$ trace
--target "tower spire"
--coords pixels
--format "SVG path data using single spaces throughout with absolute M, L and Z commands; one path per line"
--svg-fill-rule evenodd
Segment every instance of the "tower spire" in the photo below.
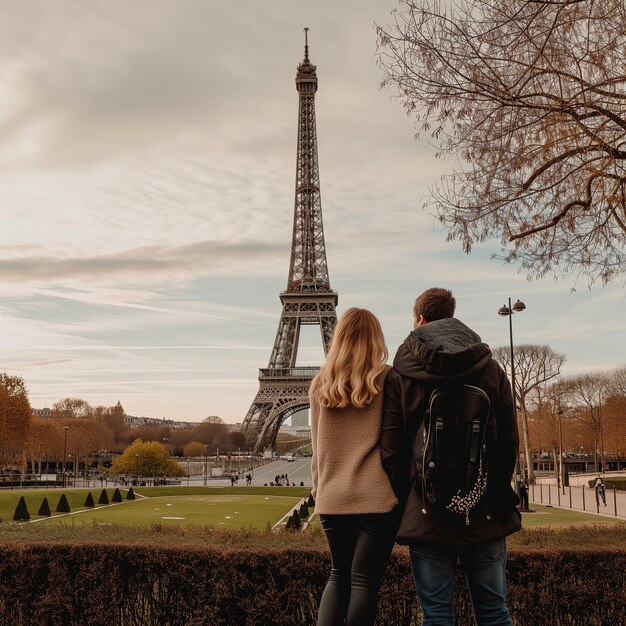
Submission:
M 304 30 L 305 36 L 305 52 L 304 61 L 305 63 L 309 63 L 308 41 L 308 35 L 309 27 L 306 27 L 302 30 Z

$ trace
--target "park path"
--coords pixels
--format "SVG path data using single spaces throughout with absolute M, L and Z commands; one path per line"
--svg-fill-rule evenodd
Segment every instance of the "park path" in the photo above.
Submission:
M 606 490 L 606 507 L 601 500 L 597 503 L 594 488 L 574 485 L 559 489 L 556 484 L 538 484 L 530 485 L 529 494 L 529 503 L 541 504 L 620 519 L 626 519 L 626 492 L 615 490 Z

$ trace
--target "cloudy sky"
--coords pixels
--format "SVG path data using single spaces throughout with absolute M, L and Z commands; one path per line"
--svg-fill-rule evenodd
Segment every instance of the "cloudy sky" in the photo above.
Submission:
M 625 300 L 623 285 L 589 291 L 585 285 L 551 279 L 530 283 L 514 268 L 489 259 L 500 242 L 484 244 L 467 257 L 419 206 L 443 167 L 426 140 L 415 142 L 413 126 L 391 92 L 379 90 L 374 23 L 389 23 L 393 0 L 316 0 L 241 0 L 234 4 L 209 0 L 54 0 L 0 0 L 0 370 L 25 378 L 33 407 L 41 408 L 70 395 L 97 405 L 121 401 L 128 414 L 196 421 L 215 413 L 231 423 L 242 420 L 258 388 L 258 367 L 266 367 L 281 311 L 278 293 L 286 287 L 292 222 L 298 100 L 294 82 L 296 67 L 303 57 L 303 26 L 310 27 L 310 55 L 318 70 L 319 86 L 316 102 L 323 212 L 331 285 L 339 294 L 339 312 L 352 305 L 368 307 L 380 316 L 392 354 L 410 328 L 413 297 L 429 286 L 446 286 L 457 295 L 458 314 L 494 347 L 508 343 L 508 322 L 496 312 L 508 297 L 523 299 L 528 308 L 513 319 L 516 343 L 545 343 L 567 355 L 566 374 L 624 364 Z M 322 355 L 318 328 L 309 327 L 301 337 L 300 364 L 318 364 Z

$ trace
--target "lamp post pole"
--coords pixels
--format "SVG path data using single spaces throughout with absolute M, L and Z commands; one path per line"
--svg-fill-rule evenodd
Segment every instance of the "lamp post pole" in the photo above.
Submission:
M 559 474 L 557 478 L 557 486 L 559 486 L 559 481 L 562 489 L 562 493 L 565 494 L 565 489 L 563 467 L 563 450 L 562 427 L 562 418 L 563 412 L 560 408 L 558 411 L 559 429 Z
M 64 434 L 64 441 L 63 464 L 63 488 L 67 487 L 66 486 L 66 469 L 67 447 L 67 432 L 70 428 L 67 426 L 63 426 Z
M 205 488 L 207 486 L 208 472 L 208 444 L 205 444 L 205 448 L 204 471 L 204 484 Z
M 516 312 L 521 312 L 526 309 L 526 305 L 518 299 L 511 307 L 511 299 L 509 296 L 508 301 L 508 306 L 505 305 L 498 310 L 498 314 L 502 316 L 508 316 L 509 322 L 510 353 L 511 373 L 511 382 L 513 395 L 513 399 L 515 415 L 517 416 L 517 393 L 515 379 L 514 352 L 513 343 L 512 315 Z M 518 451 L 515 468 L 515 491 L 519 496 L 520 467 L 519 458 L 519 451 Z M 529 459 L 526 459 L 526 463 L 533 462 Z
M 598 419 L 600 438 L 600 458 L 601 472 L 604 476 L 605 472 L 605 456 L 604 443 L 603 432 L 602 413 L 602 409 L 600 406 L 598 409 Z

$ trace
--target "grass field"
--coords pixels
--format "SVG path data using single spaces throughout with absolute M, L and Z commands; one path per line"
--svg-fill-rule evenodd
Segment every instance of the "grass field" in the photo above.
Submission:
M 302 498 L 308 496 L 310 490 L 305 488 L 255 488 L 237 487 L 233 488 L 205 487 L 141 487 L 136 490 L 137 500 L 126 501 L 127 489 L 120 489 L 124 501 L 118 504 L 98 505 L 93 509 L 85 508 L 84 504 L 89 490 L 97 503 L 102 489 L 31 490 L 0 492 L 0 521 L 11 522 L 20 496 L 24 496 L 32 520 L 38 520 L 37 525 L 89 523 L 115 524 L 137 526 L 146 526 L 157 523 L 171 525 L 199 525 L 238 528 L 247 526 L 264 527 L 268 524 L 273 525 Z M 66 495 L 72 514 L 57 513 L 56 508 L 62 492 Z M 47 497 L 52 514 L 50 518 L 37 516 L 43 497 Z M 106 490 L 110 502 L 115 489 L 110 488 Z
M 65 493 L 72 511 L 83 510 L 88 489 L 1 491 L 0 496 L 0 541 L 27 543 L 41 541 L 60 543 L 124 542 L 146 544 L 233 546 L 256 548 L 271 547 L 313 547 L 326 548 L 326 541 L 317 516 L 313 516 L 308 532 L 275 534 L 266 529 L 273 525 L 300 499 L 309 495 L 309 488 L 235 487 L 195 487 L 173 486 L 137 488 L 138 499 L 111 506 L 100 506 L 82 513 L 60 516 L 54 512 L 61 493 Z M 508 538 L 511 549 L 540 549 L 546 547 L 588 549 L 604 546 L 612 547 L 626 544 L 626 523 L 613 517 L 592 515 L 551 507 L 533 504 L 534 513 L 523 513 L 523 531 Z M 25 496 L 32 520 L 41 519 L 36 514 L 44 496 L 48 498 L 53 517 L 31 523 L 12 523 L 13 513 L 21 495 Z M 97 503 L 101 489 L 92 489 L 91 493 Z M 111 501 L 114 489 L 108 488 L 107 493 Z M 127 490 L 122 489 L 122 498 L 126 497 Z
M 580 512 L 564 509 L 532 504 L 533 513 L 522 513 L 522 523 L 523 527 L 528 529 L 542 527 L 552 528 L 567 527 L 581 525 L 607 525 L 624 524 L 623 520 L 616 519 L 615 517 L 592 515 Z M 312 526 L 320 526 L 319 518 L 316 515 L 310 522 Z
M 532 513 L 522 513 L 523 527 L 527 528 L 542 527 L 559 527 L 586 524 L 609 524 L 624 523 L 614 517 L 593 515 L 580 512 L 537 504 L 531 504 Z
M 52 524 L 68 524 L 96 521 L 100 524 L 121 524 L 131 526 L 144 526 L 153 524 L 180 525 L 195 525 L 236 528 L 251 526 L 261 528 L 268 524 L 272 526 L 301 500 L 294 497 L 251 495 L 244 495 L 197 495 L 152 497 L 88 511 L 74 515 L 59 517 L 41 523 Z

